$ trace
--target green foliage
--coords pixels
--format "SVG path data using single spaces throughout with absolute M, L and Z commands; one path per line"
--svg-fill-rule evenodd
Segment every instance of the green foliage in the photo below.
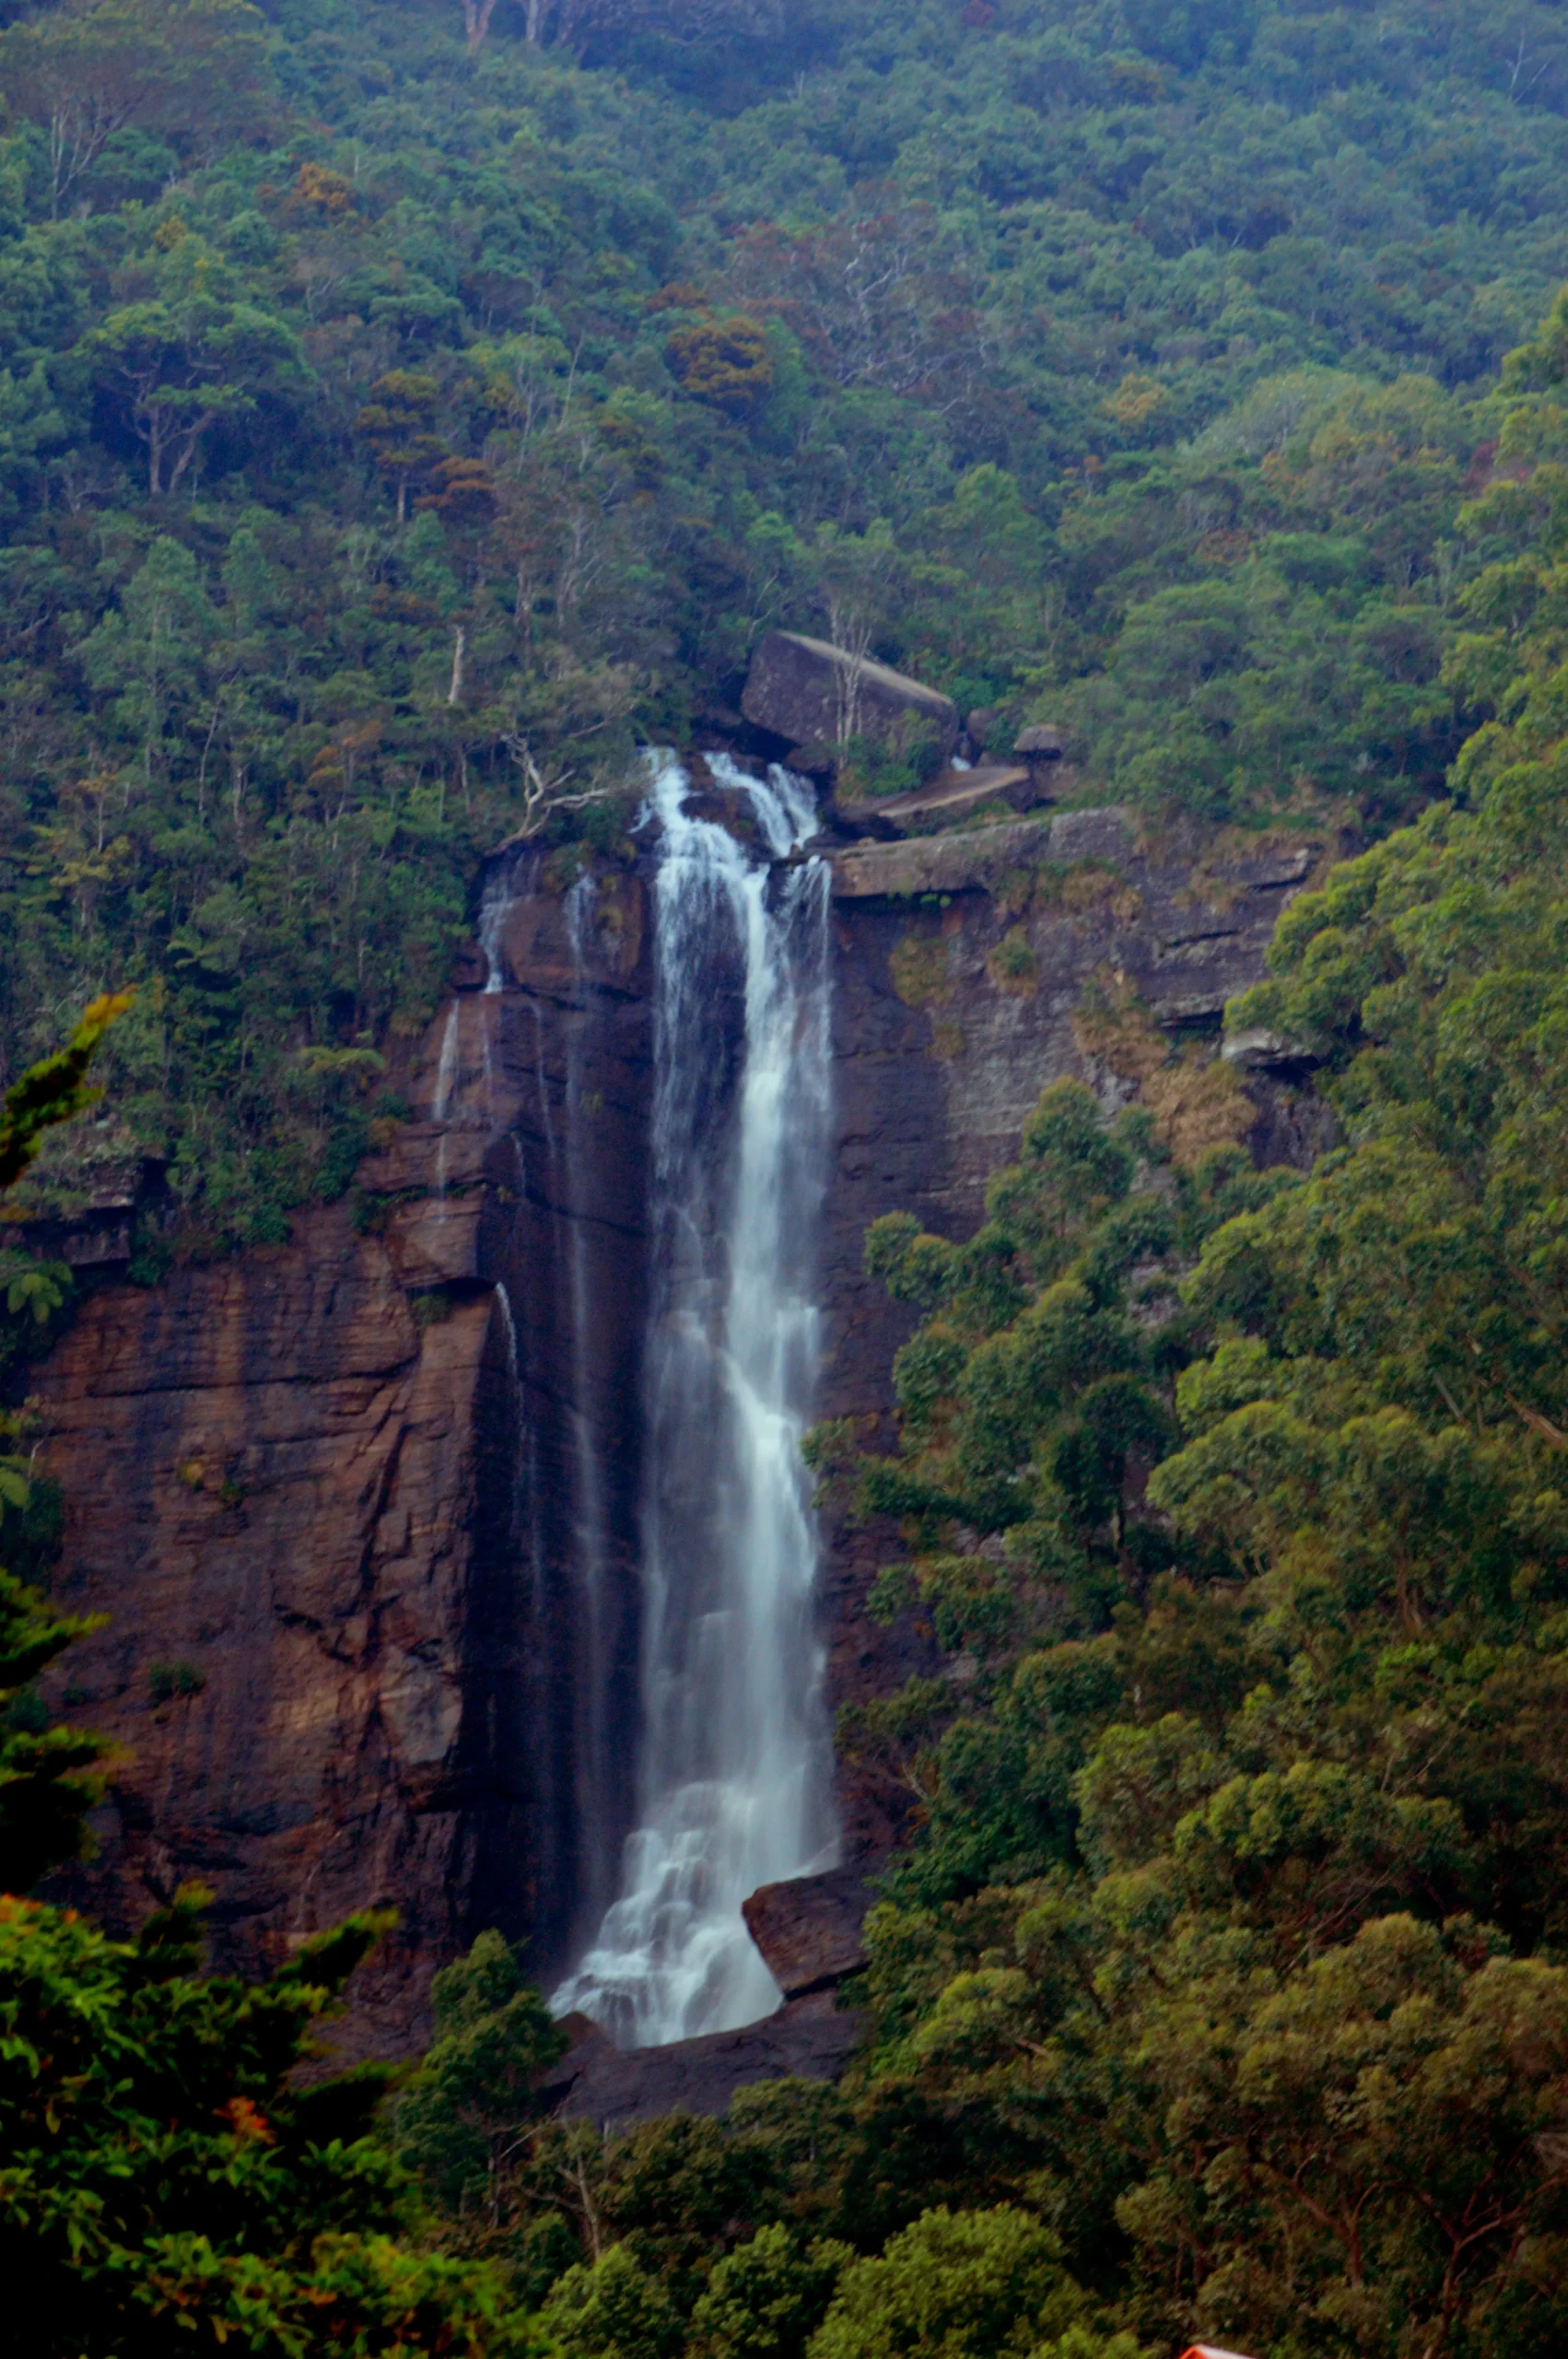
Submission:
M 155 1662 L 148 1667 L 148 1687 L 151 1699 L 156 1705 L 200 1694 L 205 1684 L 205 1675 L 196 1665 L 181 1661 L 171 1663 Z
M 132 130 L 175 135 L 185 153 L 199 152 L 204 140 L 243 134 L 249 111 L 266 92 L 265 29 L 260 11 L 240 0 L 98 0 L 96 6 L 51 14 L 11 28 L 0 43 L 0 76 L 17 111 L 48 125 L 51 216 L 115 148 L 124 157 Z
M 0 1900 L 0 2165 L 6 2187 L 0 2241 L 13 2271 L 27 2268 L 33 2348 L 55 2354 L 164 2350 L 176 2329 L 255 2353 L 521 2353 L 540 2347 L 494 2282 L 471 2265 L 420 2251 L 405 2238 L 417 2223 L 405 2180 L 368 2133 L 388 2076 L 377 2067 L 300 2089 L 291 2076 L 315 2023 L 389 1920 L 365 1918 L 307 1943 L 268 1986 L 248 1988 L 227 1978 L 199 1979 L 201 1894 L 188 1894 L 147 1923 L 135 1943 L 111 1942 L 74 1915 L 9 1897 Z
M 732 708 L 755 632 L 776 621 L 823 630 L 989 709 L 988 744 L 1036 716 L 1065 723 L 1084 796 L 1385 840 L 1288 911 L 1269 981 L 1238 1014 L 1319 1064 L 1345 1143 L 1301 1184 L 1246 1166 L 1221 1070 L 1173 1057 L 1130 1004 L 1089 1012 L 1140 1079 L 1142 1111 L 1110 1124 L 1078 1089 L 1048 1091 L 967 1243 L 890 1214 L 867 1238 L 868 1267 L 920 1320 L 898 1361 L 899 1449 L 868 1461 L 845 1427 L 817 1438 L 816 1471 L 892 1532 L 875 1610 L 928 1623 L 941 1669 L 846 1721 L 845 1743 L 913 1816 L 871 1926 L 869 2053 L 845 2088 L 753 2091 L 726 2124 L 674 2118 L 613 2140 L 541 2118 L 535 2088 L 558 2036 L 492 1936 L 442 1980 L 437 2040 L 392 2127 L 437 2211 L 443 2258 L 387 2144 L 365 2141 L 377 2078 L 296 2085 L 301 2043 L 370 1929 L 253 1991 L 199 1978 L 188 1904 L 125 1946 L 26 1901 L 2 1919 L 0 2131 L 14 2277 L 40 2288 L 46 2349 L 160 2351 L 184 2329 L 266 2353 L 522 2348 L 520 2296 L 579 2354 L 931 2349 L 1109 2359 L 1192 2334 L 1299 2353 L 1547 2353 L 1565 2340 L 1563 1720 L 1568 1696 L 1562 1112 L 1568 309 L 1520 346 L 1562 268 L 1568 68 L 1561 10 L 1438 6 L 943 4 L 525 8 L 310 6 L 264 20 L 237 0 L 104 0 L 8 28 L 0 165 L 0 1009 L 11 1076 L 111 978 L 137 987 L 106 1049 L 96 1139 L 43 1134 L 84 1100 L 88 1039 L 7 1091 L 0 1168 L 34 1210 L 68 1204 L 92 1152 L 161 1159 L 174 1215 L 141 1262 L 285 1236 L 291 1206 L 343 1193 L 384 1109 L 384 1074 L 438 1004 L 480 853 L 506 835 L 613 824 L 635 741 Z M 98 1748 L 53 1728 L 35 1684 L 74 1628 L 15 1580 L 0 1587 L 0 1872 L 19 1885 L 79 1843 Z M 66 1306 L 49 1263 L 6 1256 L 7 1341 L 46 1338 Z M 850 747 L 848 789 L 914 784 L 931 749 Z M 898 988 L 934 1004 L 952 979 L 912 936 Z M 0 1464 L 8 1546 L 37 1502 L 17 1454 Z
M 56 1613 L 37 1590 L 0 1569 L 0 1893 L 25 1893 L 46 1870 L 79 1853 L 86 1817 L 101 1794 L 105 1743 L 89 1734 L 51 1723 L 32 1684 L 68 1645 L 97 1624 Z M 0 1192 L 10 1190 L 36 1156 L 48 1130 L 75 1117 L 99 1096 L 87 1076 L 107 1032 L 129 1006 L 129 994 L 99 997 L 87 1008 L 65 1047 L 27 1071 L 8 1088 L 0 1111 Z M 26 1457 L 6 1447 L 24 1438 L 26 1416 L 0 1413 L 0 1536 L 33 1555 L 41 1536 L 30 1467 Z M 9 1252 L 1 1259 L 9 1318 L 23 1329 L 21 1348 L 37 1342 L 66 1298 L 69 1274 Z M 18 1356 L 12 1335 L 0 1329 L 0 1353 Z
M 903 1440 L 897 1457 L 857 1457 L 846 1434 L 834 1459 L 863 1514 L 898 1516 L 910 1555 L 882 1574 L 872 1609 L 892 1616 L 917 1601 L 944 1650 L 965 1660 L 970 1683 L 965 1703 L 943 1683 L 916 1682 L 903 1698 L 850 1710 L 840 1722 L 839 1745 L 869 1775 L 917 1794 L 930 1831 L 922 1850 L 901 1874 L 928 1898 L 970 1891 L 1000 1872 L 1019 1876 L 1075 1857 L 1076 1816 L 1071 1783 L 1087 1731 L 1121 1698 L 1129 1636 L 1106 1625 L 1159 1594 L 1185 1619 L 1189 1582 L 1211 1568 L 1207 1534 L 1184 1544 L 1141 1510 L 1141 1477 L 1174 1438 L 1175 1379 L 1204 1335 L 1177 1294 L 1205 1239 L 1241 1212 L 1294 1191 L 1290 1174 L 1255 1174 L 1238 1149 L 1211 1150 L 1185 1168 L 1160 1148 L 1142 1109 L 1108 1126 L 1086 1088 L 1063 1082 L 1047 1088 L 1024 1131 L 1024 1160 L 991 1180 L 987 1225 L 961 1249 L 920 1233 L 907 1215 L 886 1215 L 866 1235 L 867 1271 L 928 1314 L 894 1365 Z M 1034 1651 L 1042 1634 L 1066 1642 L 1054 1657 Z
M 435 2033 L 418 2072 L 397 2100 L 396 2119 L 398 2151 L 436 2199 L 456 2213 L 482 2210 L 495 2222 L 501 2183 L 538 2116 L 533 2090 L 542 2071 L 563 2053 L 566 2040 L 532 1986 L 525 1984 L 512 1954 L 498 1932 L 480 1934 L 467 1956 L 440 1970 L 432 1985 Z
M 51 1867 L 75 1856 L 81 1847 L 85 1818 L 103 1791 L 99 1766 L 109 1747 L 92 1735 L 50 1722 L 31 1695 L 33 1680 L 75 1639 L 98 1625 L 55 1613 L 39 1593 L 0 1568 L 0 1892 L 25 1892 Z M 8 1509 L 24 1508 L 28 1493 L 7 1461 L 0 1460 L 0 1498 Z
M 998 2359 L 1052 2347 L 1062 2331 L 1079 2321 L 1085 2305 L 1079 2290 L 1062 2272 L 1055 2241 L 1037 2221 L 1011 2207 L 987 2212 L 931 2211 L 890 2240 L 881 2256 L 853 2261 L 846 2268 L 825 2320 L 810 2345 L 811 2359 L 900 2359 L 908 2353 L 942 2353 L 945 2359 Z
M 551 2336 L 572 2359 L 670 2359 L 681 2343 L 680 2318 L 662 2283 L 641 2268 L 626 2244 L 616 2244 L 591 2265 L 576 2264 L 567 2270 L 551 2291 L 542 2319 Z
M 848 2247 L 829 2239 L 815 2239 L 804 2247 L 777 2222 L 736 2248 L 716 2265 L 708 2287 L 692 2312 L 691 2342 L 711 2359 L 802 2359 L 852 2254 Z

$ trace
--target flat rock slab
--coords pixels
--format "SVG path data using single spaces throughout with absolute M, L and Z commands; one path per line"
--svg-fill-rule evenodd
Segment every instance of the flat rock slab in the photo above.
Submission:
M 911 827 L 923 821 L 956 818 L 998 800 L 1019 813 L 1056 799 L 1048 782 L 1038 780 L 1027 766 L 994 766 L 942 771 L 919 791 L 883 800 L 837 804 L 835 815 L 842 823 L 884 839 L 899 838 Z
M 736 2093 L 744 2087 L 788 2078 L 828 2083 L 841 2074 L 862 2030 L 862 2017 L 837 2008 L 831 1990 L 791 2000 L 774 2015 L 754 2025 L 657 2048 L 620 2052 L 601 2036 L 586 2038 L 557 2067 L 545 2094 L 564 2089 L 554 2108 L 558 2118 L 591 2120 L 604 2135 L 625 2131 L 639 2123 L 676 2112 L 717 2118 L 726 2114 Z
M 992 887 L 1007 869 L 1042 861 L 1051 856 L 1051 824 L 1047 819 L 1000 824 L 963 833 L 856 846 L 831 854 L 832 891 L 836 899 L 901 898 Z
M 782 1881 L 760 1888 L 742 1905 L 747 1931 L 788 1999 L 830 1989 L 845 1977 L 860 1970 L 868 1960 L 860 1928 L 872 1896 L 859 1870 L 843 1868 L 814 1876 Z

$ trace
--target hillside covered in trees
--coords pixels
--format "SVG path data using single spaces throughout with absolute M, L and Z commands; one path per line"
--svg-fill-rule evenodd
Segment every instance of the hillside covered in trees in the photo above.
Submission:
M 110 1053 L 112 1120 L 62 1151 L 53 1181 L 68 1191 L 88 1156 L 160 1157 L 170 1203 L 138 1266 L 284 1235 L 290 1204 L 342 1190 L 380 1106 L 376 1059 L 433 1010 L 479 851 L 575 792 L 613 790 L 585 823 L 614 838 L 629 748 L 732 714 L 750 645 L 775 620 L 848 631 L 1009 727 L 1042 712 L 1072 730 L 1088 789 L 1253 825 L 1279 813 L 1379 830 L 1431 796 L 1489 688 L 1454 657 L 1481 549 L 1458 521 L 1492 465 L 1495 371 L 1543 312 L 1562 268 L 1568 28 L 1555 6 L 1070 4 L 584 0 L 349 7 L 333 0 L 111 0 L 65 12 L 7 10 L 0 49 L 0 487 L 4 528 L 0 1002 L 12 1072 L 107 980 L 146 985 Z
M 635 748 L 731 729 L 750 648 L 775 623 L 858 640 L 950 693 L 1002 746 L 1036 717 L 1063 726 L 1088 800 L 1360 848 L 1287 913 L 1267 982 L 1231 1013 L 1318 1076 L 1340 1144 L 1305 1176 L 1172 1144 L 1070 1084 L 1047 1093 L 973 1239 L 933 1238 L 893 1206 L 866 1240 L 869 1271 L 920 1320 L 896 1367 L 897 1449 L 824 1427 L 813 1456 L 831 1496 L 894 1533 L 873 1610 L 929 1624 L 946 1668 L 845 1718 L 839 1745 L 903 1798 L 908 1832 L 870 1920 L 866 2047 L 843 2084 L 750 2091 L 724 2124 L 677 2118 L 611 2139 L 544 2118 L 536 2086 L 560 2039 L 497 1934 L 444 1974 L 424 2067 L 319 2080 L 310 2032 L 380 1928 L 361 1919 L 259 1989 L 200 1978 L 196 1898 L 123 1943 L 39 1901 L 0 1900 L 0 2248 L 45 2293 L 47 2353 L 561 2353 L 586 2359 L 1140 2359 L 1200 2332 L 1273 2359 L 1539 2359 L 1568 2343 L 1568 1584 L 1564 1040 L 1568 757 L 1568 9 L 1465 0 L 121 0 L 0 13 L 0 1171 L 9 1214 L 78 1203 L 100 1168 L 153 1165 L 133 1276 L 275 1241 L 405 1117 L 395 1061 L 439 1002 L 485 851 L 518 832 L 613 850 L 632 815 Z M 48 1726 L 32 1683 L 82 1629 L 11 1576 L 0 1579 L 0 1880 L 21 1890 L 76 1843 L 101 1770 L 93 1740 Z M 68 1272 L 0 1255 L 6 1377 L 69 1315 Z M 0 1549 L 29 1574 L 48 1560 L 47 1518 L 11 1418 L 0 1429 Z

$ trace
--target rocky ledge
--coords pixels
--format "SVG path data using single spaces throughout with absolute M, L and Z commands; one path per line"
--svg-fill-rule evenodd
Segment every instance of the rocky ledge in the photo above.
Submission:
M 784 1993 L 785 2003 L 771 2016 L 745 2027 L 644 2049 L 618 2051 L 598 2027 L 580 2016 L 568 2019 L 573 2044 L 546 2083 L 545 2094 L 560 2118 L 591 2120 L 605 2134 L 675 2111 L 720 2118 L 741 2089 L 789 2077 L 825 2083 L 841 2075 L 861 2034 L 863 2016 L 839 2003 L 839 1985 L 867 1963 L 860 1928 L 870 1895 L 858 1871 L 844 1869 L 763 1886 L 743 1907 L 748 1929 Z

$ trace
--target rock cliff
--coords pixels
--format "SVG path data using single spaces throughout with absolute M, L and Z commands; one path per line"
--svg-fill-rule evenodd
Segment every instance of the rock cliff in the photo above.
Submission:
M 157 1290 L 105 1285 L 34 1381 L 68 1511 L 61 1596 L 109 1623 L 68 1657 L 64 1704 L 122 1745 L 94 1855 L 70 1887 L 117 1925 L 135 1921 L 186 1877 L 213 1886 L 216 1960 L 255 1969 L 356 1906 L 396 1905 L 400 1930 L 358 1989 L 350 2043 L 402 2050 L 421 2034 L 429 1972 L 486 1922 L 532 1942 L 535 1971 L 552 1973 L 603 1906 L 632 1804 L 636 1739 L 637 1531 L 650 1043 L 647 855 L 580 869 L 522 852 L 497 862 L 486 884 L 478 944 L 410 1070 L 420 1118 L 361 1171 L 353 1203 L 302 1215 L 287 1248 L 177 1274 Z M 1179 1153 L 1245 1135 L 1261 1160 L 1305 1159 L 1319 1116 L 1283 1051 L 1264 1043 L 1245 1073 L 1213 1060 L 1224 1000 L 1258 975 L 1273 921 L 1316 857 L 1310 843 L 1141 839 L 1119 812 L 1076 811 L 834 852 L 835 1154 L 823 1224 L 824 1413 L 887 1426 L 889 1364 L 907 1324 L 860 1272 L 865 1225 L 895 1206 L 952 1235 L 978 1221 L 988 1173 L 1014 1152 L 1023 1119 L 1047 1081 L 1082 1074 L 1112 1103 L 1143 1093 Z M 821 1595 L 834 1701 L 879 1691 L 928 1659 L 929 1634 L 869 1625 L 860 1605 L 885 1537 L 830 1528 Z M 896 1830 L 897 1798 L 861 1784 L 842 1795 L 847 1863 L 872 1860 Z

